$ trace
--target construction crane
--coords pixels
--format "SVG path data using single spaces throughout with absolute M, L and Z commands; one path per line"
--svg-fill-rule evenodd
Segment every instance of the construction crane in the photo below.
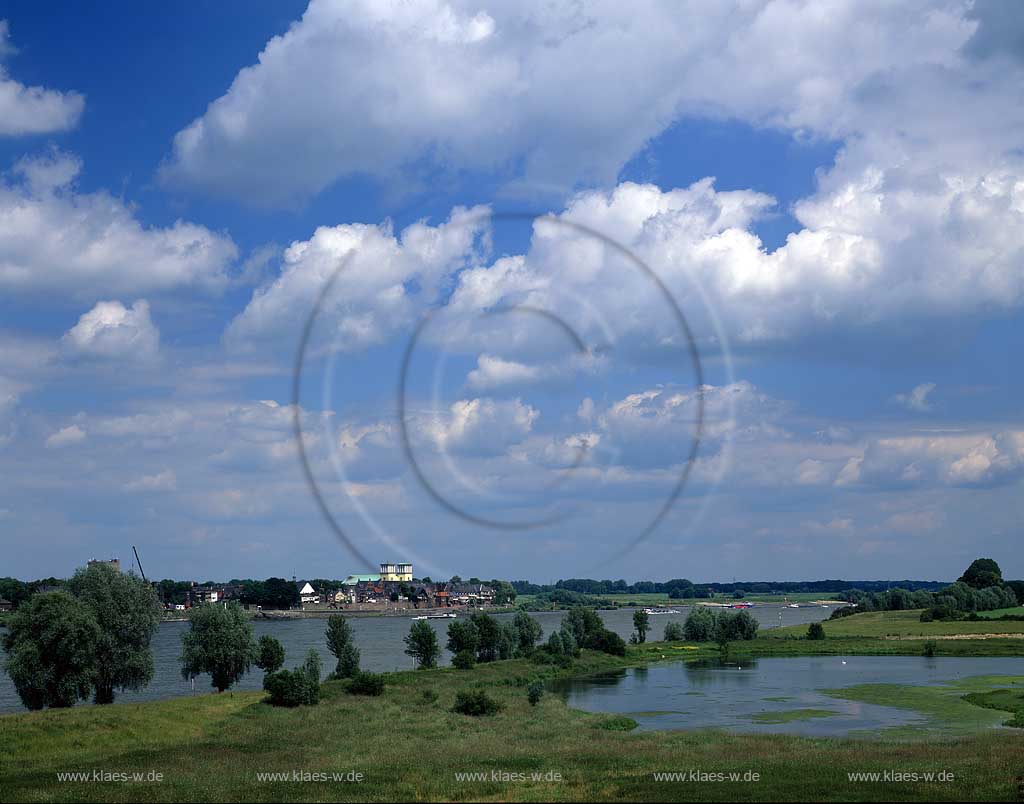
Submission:
M 132 548 L 143 580 L 148 583 L 148 579 L 147 579 L 141 564 L 138 553 L 135 546 L 133 544 Z

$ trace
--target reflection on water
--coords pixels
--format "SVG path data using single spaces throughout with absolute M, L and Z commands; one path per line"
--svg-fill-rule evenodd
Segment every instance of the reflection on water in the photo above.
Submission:
M 361 652 L 361 666 L 366 669 L 378 672 L 413 668 L 413 660 L 404 654 L 403 638 L 408 632 L 411 622 L 409 617 L 390 616 L 386 617 L 349 617 L 355 643 Z M 156 667 L 154 678 L 145 690 L 118 694 L 118 702 L 134 702 L 194 694 L 190 684 L 180 677 L 181 634 L 189 627 L 185 622 L 165 622 L 160 625 L 152 643 Z M 270 633 L 281 641 L 287 652 L 286 667 L 299 666 L 310 647 L 316 649 L 321 656 L 326 673 L 333 669 L 336 660 L 328 652 L 325 639 L 326 619 L 312 618 L 280 621 L 254 620 L 255 637 Z M 750 610 L 765 628 L 781 624 L 790 625 L 820 620 L 829 616 L 832 608 L 808 607 L 793 609 L 764 605 Z M 632 608 L 598 612 L 607 627 L 627 640 L 633 629 Z M 22 708 L 13 685 L 8 676 L 0 670 L 0 712 L 18 711 Z M 680 606 L 677 614 L 652 616 L 649 640 L 661 640 L 665 623 L 685 621 L 690 607 Z M 553 630 L 557 630 L 566 613 L 561 611 L 531 613 L 542 625 L 545 638 Z M 237 685 L 236 689 L 253 690 L 261 688 L 263 672 L 254 669 Z M 445 645 L 448 620 L 428 620 L 438 633 L 440 644 Z M 195 693 L 210 692 L 209 677 L 196 678 Z M 447 664 L 451 656 L 444 651 L 441 663 Z M 510 619 L 512 614 L 501 614 L 498 619 Z
M 775 732 L 821 736 L 841 736 L 857 730 L 873 730 L 923 721 L 923 717 L 911 711 L 828 697 L 818 690 L 865 684 L 939 684 L 978 675 L 1019 675 L 1024 673 L 1024 658 L 896 657 L 859 657 L 829 657 L 768 658 L 738 662 L 705 661 L 654 665 L 644 668 L 622 670 L 596 677 L 559 682 L 555 687 L 570 706 L 592 712 L 624 714 L 634 718 L 644 730 L 715 728 L 754 732 Z M 786 720 L 795 710 L 809 710 L 802 719 Z

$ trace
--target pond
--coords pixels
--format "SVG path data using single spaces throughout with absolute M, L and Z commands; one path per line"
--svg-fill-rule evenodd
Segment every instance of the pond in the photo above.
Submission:
M 927 719 L 915 711 L 826 695 L 822 690 L 874 684 L 897 685 L 941 685 L 981 676 L 1024 676 L 1024 658 L 979 658 L 904 656 L 753 658 L 736 663 L 713 661 L 661 664 L 557 683 L 555 689 L 571 707 L 587 711 L 629 715 L 644 730 L 716 728 L 747 732 L 773 732 L 814 736 L 845 736 L 855 732 L 920 724 Z
M 196 678 L 195 689 L 180 676 L 181 635 L 189 628 L 187 622 L 165 622 L 160 625 L 152 643 L 156 669 L 151 683 L 143 690 L 117 694 L 118 702 L 136 702 L 211 691 L 208 677 Z M 360 649 L 362 669 L 379 672 L 413 668 L 414 663 L 404 652 L 403 639 L 412 623 L 409 616 L 349 617 L 356 645 Z M 323 661 L 325 674 L 333 669 L 335 661 L 327 650 L 325 638 L 326 620 L 319 618 L 284 620 L 254 620 L 255 638 L 269 633 L 282 642 L 287 654 L 286 667 L 298 666 L 310 648 L 317 649 Z M 835 607 L 806 606 L 796 609 L 773 605 L 750 609 L 764 627 L 805 623 L 827 618 Z M 632 630 L 633 608 L 598 612 L 606 626 L 627 640 Z M 7 674 L 0 671 L 0 712 L 22 711 L 22 707 L 13 684 Z M 672 607 L 678 613 L 651 615 L 650 640 L 661 640 L 666 622 L 683 622 L 690 608 L 685 606 Z M 543 627 L 545 637 L 560 626 L 565 611 L 531 613 Z M 253 690 L 261 688 L 263 672 L 254 669 L 237 685 L 236 689 Z M 428 620 L 438 633 L 441 644 L 445 643 L 448 620 Z M 440 663 L 448 664 L 451 656 L 445 650 Z M 498 614 L 499 619 L 511 618 L 513 614 Z

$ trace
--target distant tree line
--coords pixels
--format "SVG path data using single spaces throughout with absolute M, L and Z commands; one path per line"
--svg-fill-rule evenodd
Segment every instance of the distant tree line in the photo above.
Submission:
M 842 597 L 853 605 L 835 610 L 830 618 L 836 619 L 859 612 L 922 609 L 922 621 L 956 619 L 978 612 L 1017 607 L 1024 598 L 1024 581 L 1003 582 L 1000 568 L 993 559 L 982 558 L 974 561 L 956 582 L 936 590 L 896 588 L 873 592 L 860 589 L 850 589 Z
M 553 584 L 542 585 L 523 580 L 510 582 L 519 595 L 551 595 L 562 591 L 592 596 L 659 593 L 667 594 L 674 599 L 704 599 L 718 595 L 734 596 L 738 591 L 748 595 L 810 593 L 817 594 L 836 593 L 855 588 L 867 592 L 882 591 L 896 586 L 912 591 L 920 589 L 937 590 L 947 586 L 946 582 L 905 580 L 899 581 L 853 581 L 837 579 L 814 581 L 747 581 L 723 583 L 695 583 L 683 577 L 662 582 L 654 581 L 639 581 L 630 584 L 623 580 L 566 579 Z

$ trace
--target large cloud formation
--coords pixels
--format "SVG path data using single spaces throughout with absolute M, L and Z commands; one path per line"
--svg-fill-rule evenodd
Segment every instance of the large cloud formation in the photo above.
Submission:
M 410 180 L 410 170 L 497 170 L 534 187 L 565 188 L 579 181 L 609 184 L 630 157 L 674 122 L 689 115 L 739 120 L 808 136 L 845 140 L 851 151 L 844 159 L 849 180 L 872 183 L 866 161 L 891 170 L 925 158 L 932 168 L 980 153 L 999 155 L 1016 143 L 1023 116 L 1018 93 L 1022 64 L 1006 59 L 1002 40 L 992 41 L 992 29 L 1007 25 L 966 0 L 819 4 L 789 0 L 736 0 L 719 3 L 652 1 L 627 6 L 607 0 L 585 5 L 558 5 L 537 0 L 509 5 L 486 0 L 392 2 L 313 0 L 301 20 L 266 45 L 256 64 L 240 71 L 228 91 L 176 137 L 163 176 L 178 185 L 272 203 L 307 198 L 342 177 L 359 174 Z M 931 173 L 911 170 L 899 182 L 908 189 Z

